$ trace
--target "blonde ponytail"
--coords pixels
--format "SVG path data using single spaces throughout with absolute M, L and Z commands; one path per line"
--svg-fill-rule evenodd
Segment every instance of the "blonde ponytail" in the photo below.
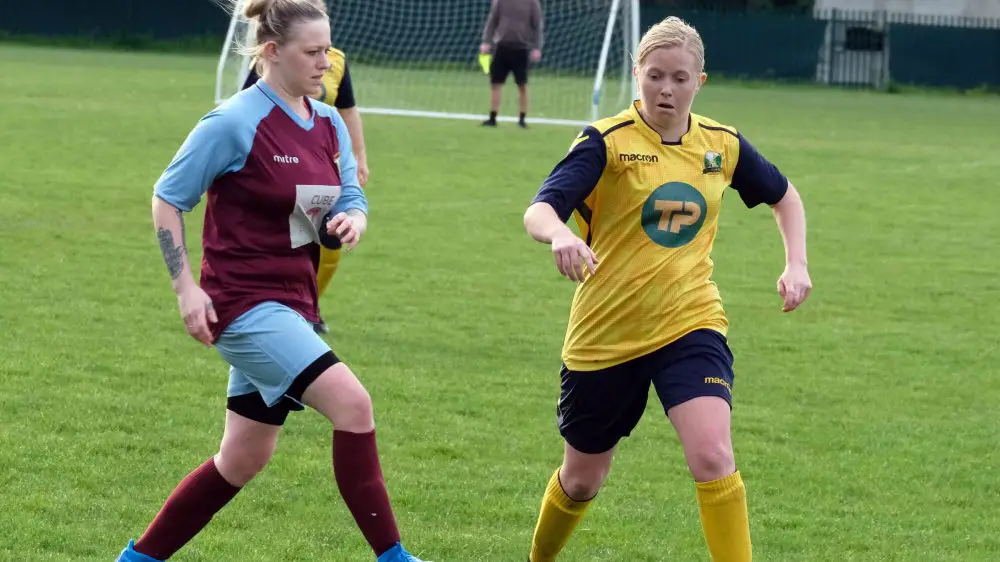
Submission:
M 249 0 L 244 7 L 243 15 L 248 19 L 256 19 L 263 15 L 276 0 Z

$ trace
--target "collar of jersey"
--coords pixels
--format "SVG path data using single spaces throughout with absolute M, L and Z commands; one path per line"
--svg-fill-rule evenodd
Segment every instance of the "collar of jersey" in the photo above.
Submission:
M 308 131 L 313 127 L 316 111 L 307 95 L 306 99 L 310 109 L 310 116 L 308 120 L 304 120 L 294 111 L 290 107 L 281 97 L 262 80 L 258 80 L 255 84 L 264 94 L 301 128 Z
M 632 105 L 629 112 L 639 129 L 649 140 L 667 146 L 682 146 L 685 138 L 691 131 L 693 124 L 693 119 L 690 112 L 688 118 L 688 126 L 687 130 L 680 138 L 678 142 L 667 142 L 663 141 L 659 133 L 654 130 L 643 118 L 639 110 L 642 101 L 636 100 Z

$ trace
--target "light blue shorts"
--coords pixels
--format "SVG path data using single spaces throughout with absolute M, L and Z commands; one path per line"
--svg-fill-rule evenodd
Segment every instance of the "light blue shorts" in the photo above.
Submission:
M 231 367 L 227 393 L 227 398 L 259 392 L 268 407 L 272 407 L 282 399 L 298 375 L 319 358 L 332 350 L 328 344 L 317 335 L 309 322 L 293 309 L 278 303 L 270 301 L 259 304 L 241 315 L 228 326 L 214 345 Z

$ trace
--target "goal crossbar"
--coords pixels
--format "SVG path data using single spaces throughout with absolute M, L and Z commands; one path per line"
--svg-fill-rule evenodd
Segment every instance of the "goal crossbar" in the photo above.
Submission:
M 352 80 L 362 114 L 469 120 L 484 120 L 485 113 L 473 113 L 481 100 L 485 102 L 487 79 L 476 64 L 471 64 L 489 2 L 485 0 L 441 0 L 419 5 L 408 0 L 341 0 L 330 4 L 334 43 L 349 54 Z M 631 72 L 631 60 L 639 41 L 639 0 L 551 0 L 543 3 L 546 42 L 539 74 L 532 76 L 530 92 L 532 110 L 526 121 L 532 124 L 579 127 L 619 111 L 638 94 Z M 215 99 L 217 105 L 240 90 L 249 70 L 249 59 L 238 48 L 252 38 L 252 24 L 241 15 L 245 0 L 236 0 L 216 70 Z M 512 123 L 519 118 L 502 114 L 510 111 L 514 100 L 507 94 L 497 122 Z

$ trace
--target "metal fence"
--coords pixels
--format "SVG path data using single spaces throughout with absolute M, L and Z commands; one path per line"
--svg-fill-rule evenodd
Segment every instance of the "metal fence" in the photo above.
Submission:
M 1000 19 L 857 11 L 829 10 L 815 13 L 813 18 L 826 22 L 822 47 L 818 55 L 816 75 L 817 82 L 833 85 L 869 87 L 883 89 L 894 83 L 967 88 L 1000 88 Z
M 710 10 L 702 9 L 680 10 L 657 5 L 643 5 L 643 30 L 669 15 L 679 16 L 698 28 L 706 45 L 707 72 L 734 78 L 820 83 L 838 86 L 884 88 L 897 84 L 964 89 L 982 88 L 1000 91 L 1000 19 L 920 15 L 888 12 L 831 10 L 807 12 Z

